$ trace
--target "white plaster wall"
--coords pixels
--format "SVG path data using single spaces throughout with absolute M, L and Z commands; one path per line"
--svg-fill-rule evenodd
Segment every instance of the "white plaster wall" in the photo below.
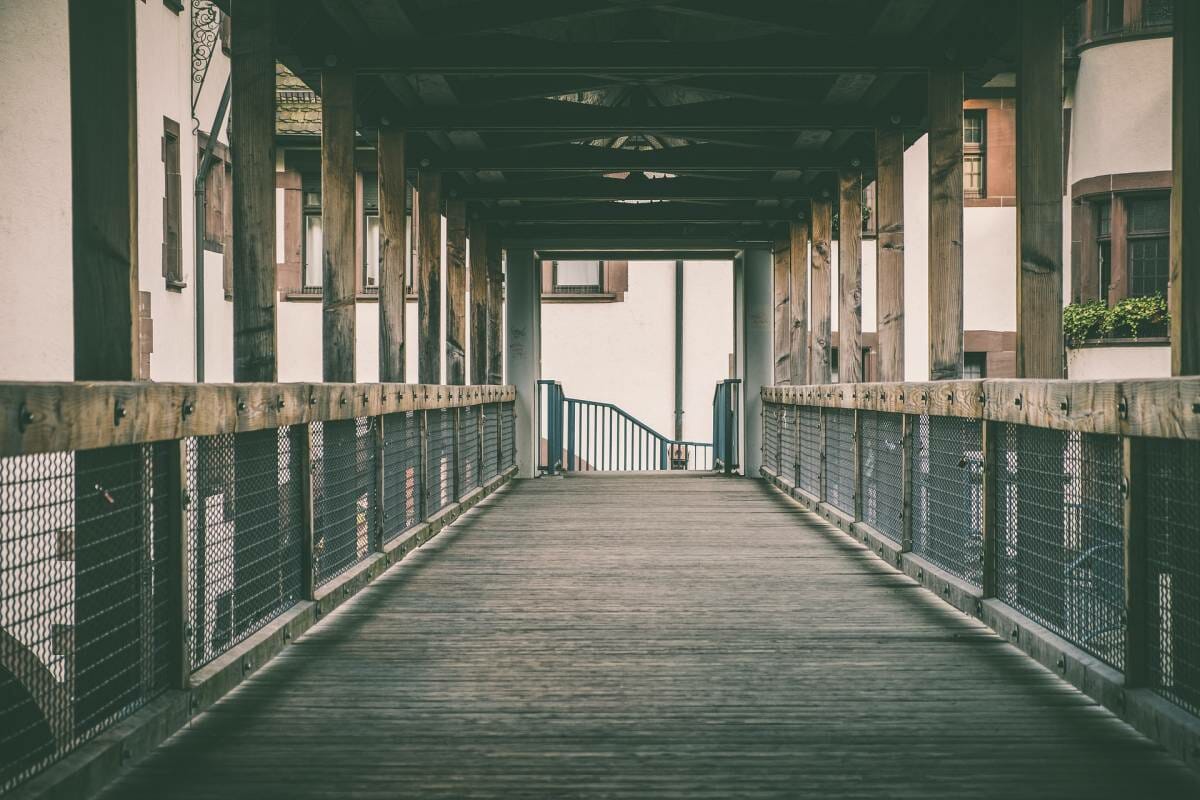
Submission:
M 205 271 L 205 332 L 204 336 L 205 354 L 205 382 L 233 382 L 233 371 L 233 303 L 225 297 L 223 283 L 223 259 L 222 254 L 206 251 L 204 255 Z M 156 320 L 156 340 L 158 334 Z M 188 297 L 193 296 L 189 290 Z M 194 317 L 188 316 L 189 321 Z
M 278 377 L 280 382 L 321 382 L 323 377 L 322 322 L 322 303 L 313 301 L 294 301 L 277 303 L 278 357 Z
M 729 377 L 729 357 L 733 348 L 732 261 L 688 261 L 684 267 L 684 304 L 683 325 L 684 347 L 683 380 L 683 435 L 685 439 L 695 441 L 712 441 L 712 400 L 716 382 Z M 632 263 L 631 273 L 638 266 Z M 664 432 L 673 434 L 673 427 Z
M 1074 380 L 1156 378 L 1170 376 L 1170 346 L 1143 346 L 1092 347 L 1067 350 L 1068 378 Z
M 1016 208 L 973 207 L 964 209 L 964 329 L 969 330 L 1014 331 L 1016 323 Z
M 1071 180 L 1076 181 L 1098 175 L 1171 169 L 1171 117 L 1172 39 L 1165 37 L 1097 46 L 1083 51 L 1073 97 Z
M 4 152 L 4 178 L 0 183 L 0 294 L 5 306 L 0 318 L 0 380 L 69 380 L 73 379 L 73 319 L 70 98 L 67 0 L 3 0 L 0 4 L 0 152 Z
M 928 268 L 928 137 L 923 135 L 905 151 L 904 158 L 905 294 L 905 380 L 922 381 L 929 379 Z
M 379 378 L 379 306 L 377 302 L 364 302 L 356 304 L 355 347 L 355 359 L 356 363 L 355 378 L 357 382 L 377 382 Z

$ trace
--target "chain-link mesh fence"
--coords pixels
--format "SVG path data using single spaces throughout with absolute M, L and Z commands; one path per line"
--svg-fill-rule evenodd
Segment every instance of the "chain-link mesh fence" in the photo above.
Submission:
M 762 443 L 762 464 L 765 469 L 775 475 L 780 475 L 780 419 L 784 408 L 778 404 L 764 403 L 762 413 L 763 424 Z
M 904 527 L 903 509 L 904 505 L 902 415 L 897 413 L 866 411 L 860 411 L 860 446 L 862 494 L 861 508 L 863 520 L 897 543 L 902 542 Z
M 983 459 L 980 421 L 954 417 L 922 415 L 912 418 L 911 476 L 912 550 L 948 572 L 976 586 L 982 586 Z
M 313 551 L 315 585 L 323 585 L 368 555 L 373 550 L 376 527 L 376 460 L 375 417 L 312 423 L 312 471 L 314 518 Z
M 798 480 L 799 456 L 798 406 L 784 406 L 780 418 L 779 453 L 779 474 L 794 486 Z
M 799 487 L 814 497 L 820 497 L 821 489 L 821 454 L 822 446 L 821 409 L 813 407 L 800 407 L 799 412 L 799 432 L 800 438 L 798 479 Z
M 422 520 L 421 445 L 420 412 L 410 411 L 386 415 L 383 421 L 384 443 L 384 469 L 382 537 L 384 541 L 389 541 L 418 524 Z
M 514 403 L 510 402 L 500 403 L 501 445 L 501 464 L 502 470 L 516 464 Z
M 284 611 L 300 598 L 302 561 L 301 542 L 303 531 L 301 440 L 305 429 L 293 427 L 193 438 L 184 441 L 189 503 L 188 584 L 191 663 L 193 669 L 207 663 Z
M 143 705 L 168 686 L 170 585 L 167 512 L 168 488 L 167 444 L 125 446 L 81 452 L 14 456 L 0 459 L 0 757 L 0 792 L 5 791 Z
M 1155 690 L 1195 714 L 1200 714 L 1200 441 L 1143 440 L 1144 508 L 1143 530 L 1146 537 L 1147 560 L 1149 679 Z
M 855 470 L 854 411 L 845 409 L 825 409 L 826 437 L 825 441 L 826 465 L 826 502 L 849 516 L 854 514 Z
M 465 407 L 458 410 L 459 442 L 458 473 L 460 477 L 459 484 L 459 496 L 464 497 L 481 485 L 480 476 L 480 456 L 479 411 L 478 407 Z
M 482 425 L 483 431 L 481 447 L 482 458 L 481 465 L 481 473 L 483 481 L 487 481 L 495 477 L 500 471 L 500 404 L 487 404 L 482 407 Z
M 449 409 L 426 411 L 427 439 L 427 465 L 426 470 L 427 490 L 426 513 L 432 516 L 455 500 L 456 467 L 455 448 L 454 411 Z
M 1115 436 L 1089 435 L 1014 424 L 996 425 L 994 523 L 996 547 L 997 593 L 1002 600 L 1061 636 L 1117 668 L 1124 668 L 1125 635 L 1122 461 L 1120 440 Z

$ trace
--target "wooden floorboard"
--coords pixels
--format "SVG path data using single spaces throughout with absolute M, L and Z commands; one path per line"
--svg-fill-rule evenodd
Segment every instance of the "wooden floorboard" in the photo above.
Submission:
M 235 798 L 754 797 L 1055 798 L 1200 797 L 1194 776 L 1165 753 L 975 621 L 943 604 L 831 527 L 754 481 L 716 476 L 577 476 L 521 482 L 480 506 L 294 643 L 272 663 L 112 786 L 106 796 L 230 800 Z

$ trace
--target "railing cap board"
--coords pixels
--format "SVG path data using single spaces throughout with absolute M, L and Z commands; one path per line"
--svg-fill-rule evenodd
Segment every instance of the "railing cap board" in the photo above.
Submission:
M 80 450 L 279 427 L 319 420 L 337 420 L 399 412 L 513 401 L 516 394 L 514 386 L 462 387 L 385 383 L 283 383 L 203 384 L 133 382 L 0 383 L 0 457 L 33 453 Z
M 854 408 L 901 413 L 962 417 L 1089 433 L 1200 440 L 1200 376 L 1158 379 L 1091 381 L 1004 379 L 928 382 L 843 384 L 763 387 L 763 398 L 769 402 L 836 408 Z

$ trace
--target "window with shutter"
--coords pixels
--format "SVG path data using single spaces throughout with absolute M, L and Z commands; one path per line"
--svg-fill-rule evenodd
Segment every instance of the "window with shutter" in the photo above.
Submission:
M 162 271 L 168 289 L 179 290 L 186 286 L 183 280 L 182 223 L 182 183 L 180 167 L 180 123 L 163 117 L 162 158 L 164 165 L 163 232 L 162 257 Z

